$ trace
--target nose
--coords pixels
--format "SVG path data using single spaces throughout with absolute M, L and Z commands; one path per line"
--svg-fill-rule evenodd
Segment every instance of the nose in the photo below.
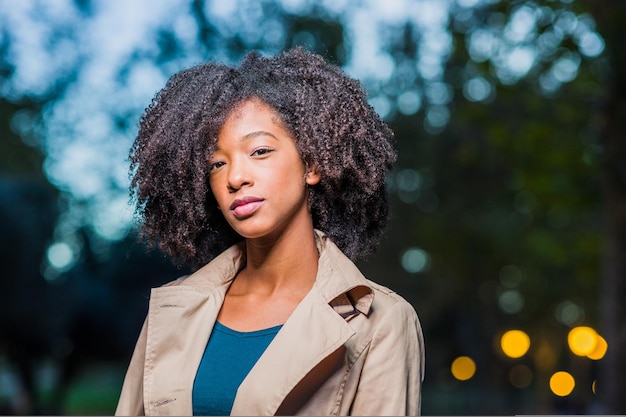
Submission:
M 239 160 L 233 160 L 229 165 L 227 183 L 228 190 L 231 192 L 235 192 L 242 188 L 242 187 L 252 185 L 252 176 L 249 167 L 245 160 L 237 159 Z

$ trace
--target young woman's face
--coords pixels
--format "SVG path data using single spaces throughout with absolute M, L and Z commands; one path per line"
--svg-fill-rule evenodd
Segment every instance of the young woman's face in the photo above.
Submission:
M 307 172 L 296 147 L 294 139 L 283 126 L 277 114 L 269 106 L 258 100 L 247 100 L 231 112 L 218 135 L 216 150 L 210 160 L 210 185 L 219 207 L 226 220 L 235 231 L 245 238 L 259 238 L 277 235 L 292 227 L 296 228 L 311 222 L 306 200 L 306 184 L 312 185 L 318 182 L 319 178 L 315 172 Z

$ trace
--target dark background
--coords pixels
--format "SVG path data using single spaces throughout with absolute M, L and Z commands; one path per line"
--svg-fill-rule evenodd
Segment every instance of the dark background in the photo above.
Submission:
M 220 12 L 212 1 L 177 1 L 177 18 L 157 15 L 155 3 L 113 3 L 105 10 L 102 2 L 85 0 L 0 2 L 0 295 L 0 414 L 113 414 L 124 372 L 147 307 L 148 290 L 187 272 L 137 241 L 129 212 L 106 204 L 127 199 L 125 159 L 141 111 L 171 73 L 208 58 L 234 62 L 252 48 L 270 54 L 298 44 L 322 54 L 362 80 L 374 106 L 394 129 L 399 158 L 389 181 L 393 219 L 379 252 L 360 266 L 369 278 L 395 289 L 416 307 L 424 329 L 427 356 L 422 413 L 427 414 L 626 414 L 626 393 L 622 377 L 626 371 L 624 295 L 626 232 L 626 139 L 622 123 L 626 120 L 626 3 L 615 0 L 548 1 L 390 1 L 379 10 L 369 2 L 305 2 L 239 1 L 236 8 Z M 576 355 L 567 346 L 568 331 L 580 325 L 593 328 L 608 342 L 608 353 L 598 361 Z M 528 353 L 517 359 L 508 358 L 500 348 L 500 336 L 508 329 L 522 329 L 532 339 Z M 573 392 L 563 397 L 553 394 L 549 380 L 556 371 L 566 371 L 576 379 Z M 470 380 L 460 381 L 451 374 L 451 364 L 459 355 L 471 357 L 477 368 Z M 137 28 L 152 15 L 150 30 L 135 38 L 125 27 Z M 94 57 L 109 63 L 123 56 L 114 73 L 107 73 Z M 134 76 L 136 68 L 152 69 L 139 74 L 160 74 L 148 83 L 145 76 Z M 445 4 L 444 15 L 433 13 L 434 3 Z M 116 44 L 129 50 L 116 55 Z M 397 10 L 391 18 L 380 10 Z M 369 62 L 354 58 L 369 54 Z M 112 20 L 97 20 L 108 13 Z

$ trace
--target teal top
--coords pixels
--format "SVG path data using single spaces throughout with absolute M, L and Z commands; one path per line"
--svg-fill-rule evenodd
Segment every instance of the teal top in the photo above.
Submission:
M 238 387 L 258 360 L 280 329 L 281 325 L 265 329 L 248 332 L 236 331 L 216 322 L 206 347 L 194 381 L 192 396 L 193 415 L 226 416 L 230 414 Z

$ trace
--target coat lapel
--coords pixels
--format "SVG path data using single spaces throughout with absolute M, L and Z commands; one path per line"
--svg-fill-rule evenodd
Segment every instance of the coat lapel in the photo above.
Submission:
M 230 415 L 274 415 L 288 395 L 305 376 L 325 359 L 342 347 L 347 340 L 356 333 L 339 314 L 338 315 L 320 295 L 314 287 L 295 310 L 239 387 Z M 302 405 L 304 400 L 295 398 L 295 403 Z M 289 354 L 284 354 L 286 348 Z
M 147 415 L 192 415 L 191 395 L 193 381 L 211 330 L 215 322 L 220 303 L 218 298 L 197 292 L 193 288 L 182 286 L 156 289 L 151 293 L 150 310 L 148 321 L 144 382 L 144 401 Z
M 185 279 L 183 283 L 175 282 L 168 286 L 152 289 L 147 326 L 147 339 L 144 380 L 144 403 L 147 415 L 192 415 L 192 392 L 194 379 L 210 334 L 215 323 L 227 289 L 241 264 L 242 256 L 241 251 L 235 246 L 225 252 L 208 265 Z

